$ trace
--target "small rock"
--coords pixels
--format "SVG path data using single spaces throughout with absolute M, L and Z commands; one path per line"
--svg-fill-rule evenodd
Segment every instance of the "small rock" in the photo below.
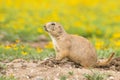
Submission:
M 33 60 L 33 63 L 38 63 L 38 61 L 37 60 Z
M 115 66 L 111 66 L 110 68 L 111 70 L 115 70 Z
M 4 71 L 3 69 L 0 73 L 5 75 L 6 73 L 5 69 Z
M 24 69 L 28 68 L 27 67 L 27 65 L 26 64 L 22 64 L 21 68 Z
M 21 59 L 16 59 L 11 62 L 12 63 L 22 63 L 27 62 L 25 60 Z
M 113 76 L 111 76 L 106 80 L 115 80 Z
M 43 80 L 43 78 L 39 76 L 38 76 L 33 79 L 35 80 Z

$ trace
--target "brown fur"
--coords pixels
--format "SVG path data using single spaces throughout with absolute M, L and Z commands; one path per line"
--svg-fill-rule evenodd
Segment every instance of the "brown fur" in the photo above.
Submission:
M 58 60 L 62 60 L 62 59 L 67 57 L 68 58 L 75 62 L 80 64 L 85 67 L 91 67 L 101 65 L 99 66 L 104 66 L 108 64 L 111 60 L 114 54 L 111 55 L 110 58 L 103 61 L 97 61 L 97 56 L 96 51 L 92 44 L 85 38 L 80 36 L 73 35 L 66 33 L 62 26 L 58 23 L 54 22 L 50 22 L 46 24 L 45 25 L 44 27 L 45 29 L 49 34 L 53 42 L 56 53 L 56 59 Z

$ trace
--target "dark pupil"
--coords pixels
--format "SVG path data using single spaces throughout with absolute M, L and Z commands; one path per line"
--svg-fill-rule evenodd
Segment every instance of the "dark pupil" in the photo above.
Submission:
M 55 23 L 50 24 L 53 25 L 55 25 Z

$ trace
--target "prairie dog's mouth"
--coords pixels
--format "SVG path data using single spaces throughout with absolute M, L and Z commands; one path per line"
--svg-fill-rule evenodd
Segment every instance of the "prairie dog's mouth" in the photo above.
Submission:
M 49 32 L 48 31 L 45 24 L 44 27 L 45 31 Z

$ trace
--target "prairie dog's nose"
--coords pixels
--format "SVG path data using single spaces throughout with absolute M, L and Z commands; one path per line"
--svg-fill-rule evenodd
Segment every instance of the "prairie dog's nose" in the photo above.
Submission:
M 45 25 L 44 27 L 45 31 L 48 31 Z
M 47 25 L 42 26 L 45 28 L 46 26 Z

